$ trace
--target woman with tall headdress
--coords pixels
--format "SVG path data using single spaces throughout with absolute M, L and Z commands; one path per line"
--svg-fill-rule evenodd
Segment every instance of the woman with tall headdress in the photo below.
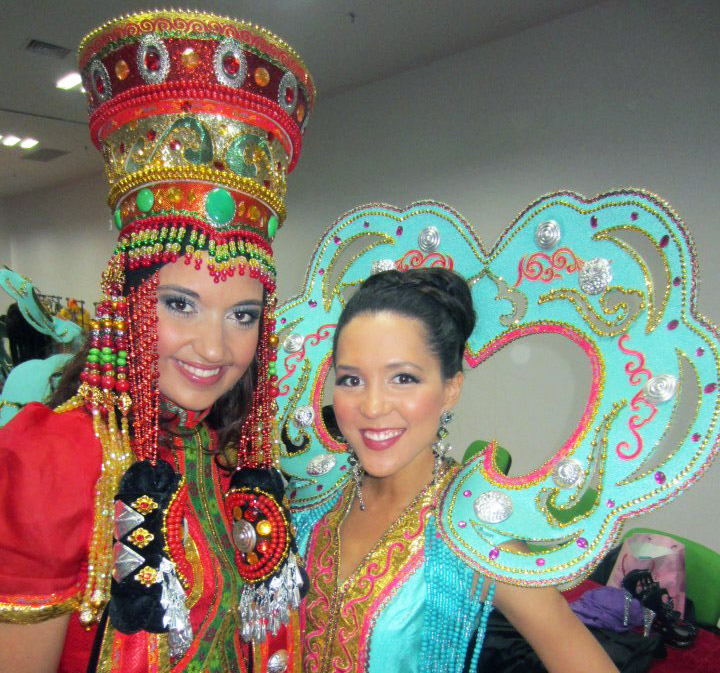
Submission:
M 89 100 L 91 138 L 104 155 L 110 187 L 109 204 L 121 236 L 103 277 L 101 302 L 84 351 L 68 366 L 49 405 L 31 403 L 2 430 L 0 445 L 0 669 L 18 671 L 115 671 L 246 670 L 250 655 L 256 670 L 293 670 L 294 654 L 282 638 L 286 624 L 292 629 L 303 583 L 285 513 L 281 480 L 275 469 L 275 274 L 271 245 L 283 216 L 286 178 L 298 159 L 303 131 L 314 102 L 314 84 L 298 55 L 280 39 L 257 26 L 211 15 L 168 10 L 129 15 L 105 24 L 82 41 L 78 58 Z

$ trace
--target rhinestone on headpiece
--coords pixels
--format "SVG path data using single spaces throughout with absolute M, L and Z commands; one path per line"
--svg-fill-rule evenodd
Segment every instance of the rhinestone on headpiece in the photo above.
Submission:
M 570 488 L 578 484 L 584 476 L 583 464 L 577 459 L 573 458 L 564 458 L 557 463 L 554 468 L 552 474 L 553 483 L 562 488 Z
M 396 265 L 395 261 L 391 259 L 380 259 L 376 260 L 373 260 L 371 267 L 371 274 L 374 274 L 386 271 L 395 269 Z
M 297 408 L 294 413 L 293 418 L 296 425 L 301 428 L 310 426 L 314 422 L 315 414 L 313 407 L 309 405 L 305 405 Z
M 513 504 L 511 499 L 506 493 L 499 491 L 487 491 L 476 498 L 473 504 L 474 511 L 479 520 L 485 523 L 499 523 L 507 519 L 513 513 Z
M 314 457 L 308 463 L 306 469 L 307 474 L 311 476 L 320 476 L 328 473 L 336 466 L 336 456 L 330 453 L 324 453 Z
M 603 258 L 593 258 L 585 261 L 579 275 L 579 283 L 582 290 L 589 295 L 596 295 L 602 293 L 610 284 L 613 276 L 610 261 Z

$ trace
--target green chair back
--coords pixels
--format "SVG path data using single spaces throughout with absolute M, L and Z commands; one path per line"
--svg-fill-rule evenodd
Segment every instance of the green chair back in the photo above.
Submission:
M 498 445 L 495 454 L 495 464 L 498 471 L 505 475 L 509 472 L 512 462 L 511 456 L 507 450 Z M 463 463 L 467 461 L 475 455 L 485 449 L 491 443 L 484 440 L 474 440 L 467 448 L 463 457 Z

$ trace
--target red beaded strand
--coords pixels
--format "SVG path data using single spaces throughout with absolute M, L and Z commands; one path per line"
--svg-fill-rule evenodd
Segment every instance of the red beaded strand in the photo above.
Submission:
M 277 409 L 276 398 L 278 393 L 276 367 L 275 362 L 278 339 L 275 333 L 276 321 L 274 315 L 274 309 L 277 304 L 273 286 L 269 291 L 263 314 L 263 328 L 260 336 L 257 357 L 257 383 L 254 390 L 250 413 L 243 424 L 237 456 L 237 469 L 244 467 L 272 467 L 275 458 L 273 448 L 275 441 L 275 433 L 274 422 Z
M 134 410 L 133 430 L 134 428 L 133 450 L 139 460 L 148 459 L 155 465 L 157 454 L 159 411 L 158 364 L 157 355 L 157 299 L 158 271 L 136 288 L 131 288 L 129 295 L 129 376 L 130 387 Z

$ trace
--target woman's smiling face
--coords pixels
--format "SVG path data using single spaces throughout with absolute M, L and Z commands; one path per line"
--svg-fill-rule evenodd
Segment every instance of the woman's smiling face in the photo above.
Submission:
M 162 267 L 159 272 L 157 293 L 159 390 L 163 395 L 181 407 L 191 410 L 203 410 L 209 407 L 223 394 L 232 388 L 247 370 L 256 353 L 263 302 L 263 287 L 259 280 L 244 276 L 235 275 L 220 283 L 215 283 L 210 275 L 179 260 Z
M 395 313 L 385 311 L 357 315 L 343 328 L 338 340 L 335 358 L 334 410 L 340 430 L 356 453 L 366 472 L 371 476 L 380 478 L 417 472 L 419 479 L 432 471 L 433 457 L 431 446 L 436 437 L 441 414 L 453 407 L 460 393 L 463 376 L 461 372 L 447 380 L 443 379 L 439 360 L 427 345 L 424 325 L 420 321 Z

